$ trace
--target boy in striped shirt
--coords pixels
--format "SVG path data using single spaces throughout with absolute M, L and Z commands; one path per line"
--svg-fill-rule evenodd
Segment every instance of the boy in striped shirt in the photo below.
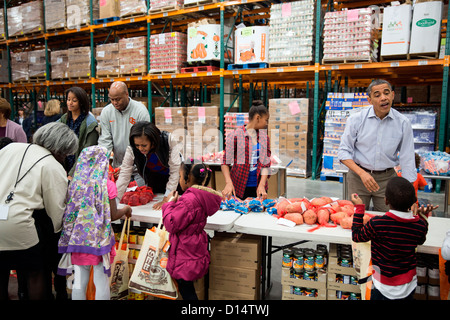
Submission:
M 425 242 L 428 229 L 427 217 L 435 207 L 429 205 L 417 209 L 415 191 L 412 184 L 403 177 L 394 177 L 387 184 L 385 195 L 385 201 L 390 209 L 386 214 L 372 218 L 364 226 L 363 219 L 365 207 L 361 199 L 356 194 L 352 194 L 352 200 L 355 205 L 355 212 L 352 227 L 352 240 L 356 242 L 364 242 L 371 241 L 371 254 L 373 270 L 372 277 L 373 285 L 371 293 L 371 300 L 392 300 L 401 299 L 412 300 L 417 285 L 416 266 L 416 248 Z

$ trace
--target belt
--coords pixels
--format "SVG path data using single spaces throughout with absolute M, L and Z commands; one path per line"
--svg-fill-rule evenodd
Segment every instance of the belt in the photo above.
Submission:
M 390 172 L 388 171 L 393 170 L 393 168 L 389 168 L 382 170 L 370 170 L 358 164 L 357 164 L 358 166 L 367 172 L 374 174 L 380 174 Z

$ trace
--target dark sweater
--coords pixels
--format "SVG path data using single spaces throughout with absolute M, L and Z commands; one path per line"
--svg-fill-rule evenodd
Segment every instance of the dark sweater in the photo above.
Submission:
M 394 286 L 409 283 L 416 274 L 416 248 L 425 242 L 429 224 L 418 216 L 413 219 L 403 219 L 389 212 L 384 215 L 371 218 L 367 224 L 363 226 L 364 205 L 356 205 L 353 219 L 352 230 L 352 240 L 356 242 L 364 242 L 371 241 L 371 252 L 372 264 L 374 269 L 373 276 L 380 282 L 384 284 Z

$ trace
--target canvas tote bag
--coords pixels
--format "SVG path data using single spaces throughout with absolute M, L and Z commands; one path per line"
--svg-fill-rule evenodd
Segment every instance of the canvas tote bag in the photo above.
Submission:
M 128 244 L 128 240 L 130 229 L 130 219 L 126 218 L 124 222 L 122 232 L 120 238 L 119 245 L 116 251 L 116 256 L 114 257 L 114 261 L 111 267 L 111 274 L 110 281 L 111 295 L 110 300 L 122 300 L 127 299 L 128 293 L 129 272 L 128 261 L 129 249 Z M 123 247 L 123 240 L 126 235 L 127 240 Z

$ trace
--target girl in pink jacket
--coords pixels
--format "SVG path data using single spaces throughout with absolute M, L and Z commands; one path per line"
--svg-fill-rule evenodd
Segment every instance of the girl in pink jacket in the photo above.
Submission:
M 163 223 L 167 231 L 170 233 L 169 240 L 171 244 L 169 251 L 167 270 L 172 277 L 177 281 L 179 290 L 183 300 L 198 300 L 194 287 L 193 281 L 202 278 L 208 271 L 210 259 L 207 234 L 204 230 L 207 221 L 207 217 L 212 215 L 218 211 L 221 203 L 222 197 L 221 193 L 207 187 L 211 177 L 211 171 L 205 164 L 182 163 L 180 169 L 180 185 L 184 192 L 182 196 L 178 196 L 178 192 L 174 191 L 169 195 L 169 201 L 162 206 Z

